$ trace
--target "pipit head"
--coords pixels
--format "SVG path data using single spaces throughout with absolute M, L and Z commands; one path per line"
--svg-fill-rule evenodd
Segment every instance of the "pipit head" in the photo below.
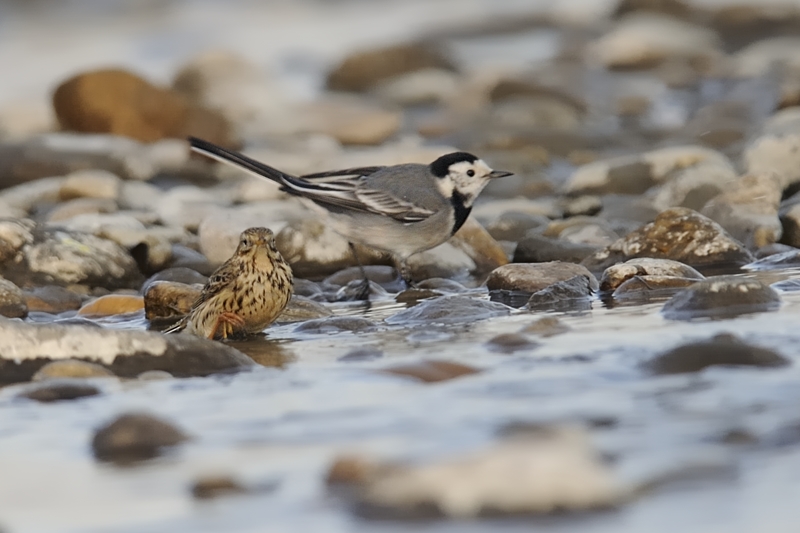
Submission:
M 274 234 L 270 229 L 262 227 L 254 227 L 246 230 L 241 233 L 236 251 L 236 255 L 243 257 L 253 255 L 259 251 L 265 252 L 271 255 L 277 253 L 277 249 L 275 243 Z

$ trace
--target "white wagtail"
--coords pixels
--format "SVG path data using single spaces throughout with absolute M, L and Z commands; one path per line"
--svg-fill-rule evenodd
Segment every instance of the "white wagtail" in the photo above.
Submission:
M 279 183 L 283 191 L 301 198 L 309 207 L 328 216 L 332 228 L 351 242 L 366 245 L 391 254 L 396 259 L 401 277 L 411 286 L 410 272 L 405 261 L 413 254 L 431 249 L 447 241 L 465 222 L 471 211 L 474 201 L 490 180 L 507 176 L 513 173 L 491 169 L 484 161 L 469 153 L 457 152 L 441 156 L 430 164 L 406 164 L 345 169 L 295 177 L 239 153 L 223 148 L 206 141 L 189 137 L 191 148 L 216 160 L 236 166 L 255 175 Z

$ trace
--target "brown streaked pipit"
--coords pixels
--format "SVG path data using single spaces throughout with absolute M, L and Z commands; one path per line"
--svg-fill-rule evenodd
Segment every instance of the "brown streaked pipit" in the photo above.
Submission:
M 211 339 L 228 337 L 236 333 L 250 334 L 259 332 L 276 319 L 289 302 L 293 289 L 293 275 L 290 267 L 275 247 L 274 233 L 266 228 L 248 228 L 241 234 L 238 246 L 233 256 L 229 259 L 212 274 L 188 315 L 164 333 L 169 333 L 182 331 Z

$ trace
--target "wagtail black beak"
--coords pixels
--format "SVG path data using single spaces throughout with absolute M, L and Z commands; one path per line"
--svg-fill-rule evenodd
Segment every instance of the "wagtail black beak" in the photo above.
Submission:
M 489 175 L 490 178 L 500 178 L 510 176 L 514 174 L 511 172 L 499 170 L 493 170 Z

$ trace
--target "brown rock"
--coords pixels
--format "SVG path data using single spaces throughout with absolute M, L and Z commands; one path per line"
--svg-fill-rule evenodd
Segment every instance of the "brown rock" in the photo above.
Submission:
M 672 208 L 660 213 L 653 222 L 645 225 L 584 260 L 582 264 L 593 271 L 599 271 L 617 263 L 639 257 L 670 259 L 695 267 L 729 266 L 746 264 L 752 261 L 752 255 L 739 242 L 734 239 L 717 223 L 691 209 L 683 208 Z
M 669 298 L 677 292 L 699 281 L 698 279 L 678 277 L 674 276 L 644 275 L 630 278 L 617 287 L 612 294 L 613 299 L 621 301 L 624 300 L 628 301 L 632 300 L 637 304 L 650 302 L 654 300 L 663 300 Z
M 10 281 L 0 278 L 0 315 L 11 318 L 21 318 L 27 316 L 28 312 L 28 308 L 23 294 L 19 287 Z
M 783 356 L 771 350 L 748 344 L 728 332 L 716 335 L 710 339 L 694 342 L 679 346 L 661 354 L 644 365 L 653 374 L 673 374 L 698 372 L 708 367 L 721 365 L 731 366 L 777 367 L 790 365 L 790 361 Z
M 182 431 L 170 423 L 149 415 L 136 413 L 122 415 L 110 423 L 98 429 L 92 441 L 92 448 L 95 456 L 98 460 L 119 463 L 127 463 L 152 458 L 160 454 L 164 448 L 173 447 L 189 439 Z
M 226 495 L 241 494 L 248 492 L 247 488 L 233 478 L 226 476 L 217 476 L 213 477 L 206 477 L 196 480 L 192 486 L 191 492 L 193 497 L 197 499 L 211 499 Z
M 435 68 L 447 70 L 455 70 L 453 64 L 440 52 L 434 48 L 421 44 L 405 44 L 368 51 L 358 52 L 349 56 L 328 75 L 327 86 L 330 90 L 351 91 L 365 91 L 380 82 L 399 75 L 424 69 Z
M 325 482 L 329 485 L 360 485 L 364 483 L 373 476 L 379 467 L 377 463 L 369 460 L 354 456 L 342 456 L 336 458 L 328 471 Z
M 426 383 L 444 381 L 467 375 L 478 373 L 480 370 L 469 366 L 447 361 L 429 360 L 410 364 L 398 365 L 383 369 L 382 372 L 406 377 L 410 377 Z
M 18 396 L 43 403 L 50 403 L 60 401 L 65 401 L 100 395 L 100 390 L 93 385 L 74 383 L 53 383 L 41 385 L 26 391 Z
M 589 281 L 589 287 L 593 290 L 597 290 L 598 286 L 597 280 L 585 267 L 571 263 L 554 261 L 546 263 L 518 263 L 505 265 L 494 270 L 489 276 L 486 283 L 489 290 L 504 290 L 534 293 L 558 282 L 568 280 L 576 276 L 585 276 Z
M 145 317 L 149 320 L 178 317 L 188 314 L 192 306 L 201 294 L 202 286 L 198 284 L 190 285 L 182 283 L 169 281 L 155 281 L 148 286 L 144 296 Z
M 195 105 L 182 95 L 174 91 L 154 86 L 139 76 L 120 69 L 109 69 L 82 73 L 62 83 L 56 90 L 53 96 L 54 109 L 61 127 L 66 130 L 89 133 L 108 133 L 130 137 L 145 142 L 153 142 L 165 138 L 183 138 L 192 135 L 220 144 L 233 147 L 237 144 L 226 120 L 217 112 Z
M 468 218 L 464 225 L 453 235 L 450 243 L 465 252 L 475 263 L 477 272 L 488 272 L 509 262 L 506 252 L 481 224 L 472 218 Z
M 23 291 L 23 296 L 29 311 L 43 312 L 57 314 L 65 311 L 76 310 L 81 307 L 83 300 L 81 296 L 65 288 L 57 286 L 43 286 Z
M 697 280 L 704 279 L 704 276 L 693 268 L 679 262 L 666 259 L 638 258 L 623 263 L 611 266 L 604 271 L 600 281 L 600 291 L 610 291 L 615 289 L 631 278 L 645 276 L 659 276 L 687 278 Z
M 144 308 L 144 300 L 141 296 L 111 294 L 96 299 L 88 303 L 79 309 L 78 315 L 83 316 L 107 316 L 135 312 Z

